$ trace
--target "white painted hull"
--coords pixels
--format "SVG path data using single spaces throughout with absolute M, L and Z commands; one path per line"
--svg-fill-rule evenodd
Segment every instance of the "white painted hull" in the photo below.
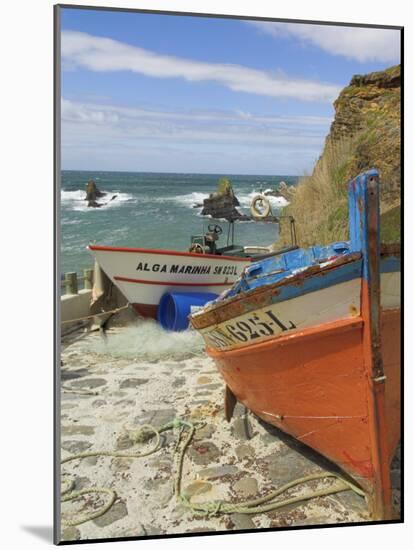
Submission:
M 246 314 L 240 315 L 218 324 L 209 326 L 199 330 L 203 337 L 207 347 L 219 350 L 227 350 L 241 348 L 277 337 L 308 328 L 349 318 L 361 316 L 361 278 L 356 278 L 349 281 L 338 284 L 257 309 Z M 381 273 L 381 305 L 384 310 L 400 308 L 400 272 Z
M 245 266 L 249 265 L 249 259 L 171 251 L 103 247 L 91 245 L 89 248 L 102 269 L 132 305 L 142 314 L 153 316 L 162 296 L 166 292 L 190 292 L 213 293 L 218 294 L 231 287 L 241 274 Z

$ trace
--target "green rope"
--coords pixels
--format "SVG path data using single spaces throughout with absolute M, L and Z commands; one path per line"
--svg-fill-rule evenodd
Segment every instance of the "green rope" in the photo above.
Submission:
M 87 390 L 79 388 L 75 388 L 66 384 L 61 386 L 61 389 L 63 393 L 70 393 L 82 395 L 90 395 L 94 396 L 99 395 L 99 392 L 90 390 Z
M 228 503 L 220 501 L 209 502 L 198 504 L 192 503 L 188 497 L 181 492 L 181 483 L 184 460 L 186 450 L 192 439 L 195 431 L 195 427 L 192 423 L 178 420 L 182 426 L 188 428 L 188 433 L 186 438 L 178 455 L 177 466 L 177 473 L 175 481 L 175 490 L 176 498 L 186 507 L 190 509 L 193 513 L 210 516 L 222 514 L 230 514 L 234 513 L 253 514 L 265 513 L 291 504 L 337 493 L 346 490 L 352 490 L 359 495 L 364 496 L 363 491 L 354 484 L 346 480 L 334 473 L 323 473 L 311 475 L 297 479 L 285 485 L 263 497 L 246 501 L 240 504 Z M 330 487 L 315 491 L 309 492 L 308 494 L 289 498 L 282 501 L 271 502 L 278 496 L 282 494 L 292 487 L 317 479 L 324 479 L 329 477 L 336 478 L 340 483 Z
M 106 494 L 110 497 L 107 503 L 100 507 L 97 511 L 86 514 L 82 516 L 78 516 L 74 519 L 62 518 L 62 523 L 67 526 L 76 526 L 104 515 L 113 505 L 117 497 L 116 491 L 106 488 L 87 488 L 77 491 L 72 491 L 67 495 L 61 497 L 61 502 L 65 502 L 74 500 L 84 495 L 92 493 L 101 494 Z M 64 495 L 63 491 L 61 495 Z
M 76 460 L 92 457 L 97 457 L 101 456 L 119 458 L 139 458 L 147 456 L 156 452 L 160 446 L 160 434 L 169 428 L 168 424 L 158 430 L 150 425 L 143 425 L 140 429 L 130 435 L 130 439 L 135 443 L 142 443 L 150 439 L 155 435 L 156 440 L 154 445 L 147 451 L 139 453 L 129 453 L 110 451 L 94 451 L 81 453 L 67 457 L 61 461 L 61 465 Z M 111 489 L 105 488 L 87 488 L 77 491 L 73 491 L 74 481 L 70 480 L 65 480 L 66 486 L 61 487 L 61 502 L 66 502 L 75 500 L 84 495 L 93 493 L 110 495 L 107 503 L 94 512 L 78 516 L 72 519 L 62 517 L 62 524 L 69 526 L 75 526 L 97 518 L 105 514 L 113 505 L 117 497 L 116 492 Z
M 170 429 L 179 429 L 175 451 L 177 472 L 174 483 L 174 492 L 178 501 L 196 515 L 207 516 L 207 517 L 233 513 L 252 514 L 266 513 L 294 503 L 306 501 L 314 498 L 326 496 L 350 489 L 360 496 L 365 496 L 363 491 L 356 485 L 336 474 L 330 472 L 315 474 L 299 478 L 290 482 L 262 497 L 248 500 L 238 504 L 230 502 L 216 501 L 194 504 L 181 490 L 184 460 L 187 448 L 192 440 L 197 426 L 204 425 L 204 422 L 191 422 L 177 418 L 158 429 L 150 425 L 144 425 L 138 430 L 129 436 L 134 443 L 142 443 L 151 439 L 155 436 L 156 440 L 154 445 L 147 451 L 142 453 L 124 453 L 109 451 L 87 452 L 71 456 L 61 461 L 61 464 L 74 460 L 98 456 L 106 456 L 122 458 L 139 458 L 155 453 L 160 447 L 160 434 Z M 117 498 L 115 491 L 105 488 L 88 488 L 77 491 L 73 491 L 73 482 L 67 482 L 68 486 L 63 489 L 60 494 L 64 495 L 60 502 L 68 502 L 86 494 L 96 493 L 109 495 L 109 501 L 98 510 L 92 513 L 72 519 L 63 518 L 62 523 L 73 526 L 83 523 L 101 516 L 109 510 Z M 332 486 L 312 491 L 306 494 L 275 501 L 276 498 L 292 488 L 310 481 L 327 478 L 334 478 L 339 481 Z M 183 436 L 187 429 L 187 434 L 183 439 Z
M 322 473 L 299 478 L 285 485 L 263 497 L 246 501 L 240 504 L 228 503 L 220 501 L 207 503 L 197 504 L 192 503 L 185 495 L 179 495 L 180 502 L 194 512 L 201 515 L 212 516 L 220 514 L 230 514 L 234 513 L 249 514 L 258 514 L 273 511 L 291 504 L 308 500 L 319 497 L 326 496 L 350 489 L 363 496 L 363 493 L 354 485 L 344 480 L 335 474 L 329 473 Z M 281 501 L 269 502 L 293 487 L 317 479 L 325 479 L 329 477 L 337 478 L 341 482 L 331 487 L 312 491 L 307 494 L 289 498 Z

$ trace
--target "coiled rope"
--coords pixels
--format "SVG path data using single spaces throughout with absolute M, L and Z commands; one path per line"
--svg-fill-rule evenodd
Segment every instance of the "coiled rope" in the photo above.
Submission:
M 121 458 L 140 458 L 155 453 L 160 447 L 160 433 L 170 429 L 179 429 L 175 450 L 176 462 L 176 474 L 174 484 L 174 492 L 177 500 L 195 515 L 210 516 L 238 513 L 253 515 L 272 511 L 294 503 L 306 501 L 314 498 L 326 496 L 347 490 L 351 490 L 361 496 L 365 496 L 364 492 L 356 485 L 335 473 L 329 472 L 315 474 L 299 478 L 288 483 L 262 497 L 244 501 L 238 504 L 230 502 L 216 501 L 201 503 L 193 503 L 181 490 L 184 460 L 186 451 L 194 435 L 196 429 L 205 424 L 204 422 L 192 422 L 177 418 L 158 429 L 150 425 L 144 425 L 137 431 L 128 435 L 134 443 L 142 443 L 151 439 L 155 436 L 155 444 L 147 451 L 140 453 L 124 453 L 109 451 L 87 452 L 74 455 L 62 460 L 61 464 L 71 461 L 89 457 L 106 456 Z M 71 518 L 64 517 L 61 522 L 68 526 L 75 526 L 103 515 L 111 508 L 117 497 L 115 490 L 104 488 L 87 488 L 77 491 L 73 490 L 74 483 L 69 480 L 61 490 L 61 503 L 77 499 L 81 496 L 92 493 L 105 494 L 109 496 L 109 501 L 96 511 L 91 513 Z M 306 494 L 275 501 L 276 498 L 292 488 L 310 481 L 335 477 L 339 482 L 332 486 L 312 491 Z

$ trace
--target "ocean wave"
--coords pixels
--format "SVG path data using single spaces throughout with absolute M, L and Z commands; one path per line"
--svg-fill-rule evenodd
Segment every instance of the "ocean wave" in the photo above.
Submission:
M 116 190 L 112 191 L 104 191 L 108 194 L 96 201 L 101 204 L 101 208 L 94 208 L 88 207 L 88 203 L 85 200 L 85 190 L 72 190 L 74 191 L 61 190 L 61 204 L 65 207 L 75 211 L 96 211 L 102 208 L 106 209 L 107 208 L 119 207 L 126 202 L 136 202 L 136 197 L 128 193 L 120 192 Z M 116 196 L 112 201 L 111 199 L 116 195 Z
M 196 204 L 202 204 L 204 200 L 210 196 L 206 193 L 200 192 L 191 192 L 193 193 L 175 196 L 168 199 L 178 203 L 192 208 Z
M 170 198 L 160 198 L 160 200 L 171 200 L 185 206 L 193 208 L 197 204 L 202 204 L 204 200 L 210 196 L 206 193 L 198 192 L 193 192 L 188 194 L 175 196 Z M 255 190 L 256 191 L 236 193 L 236 197 L 238 198 L 241 208 L 245 209 L 249 209 L 253 198 L 260 192 Z M 279 197 L 268 196 L 269 201 L 273 209 L 279 210 L 289 204 L 285 198 Z

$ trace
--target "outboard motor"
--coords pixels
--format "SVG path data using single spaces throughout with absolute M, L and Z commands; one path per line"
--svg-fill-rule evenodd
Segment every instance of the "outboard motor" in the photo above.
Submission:
M 205 242 L 207 246 L 209 249 L 209 253 L 211 254 L 215 254 L 216 252 L 216 242 L 219 238 L 219 236 L 222 232 L 222 227 L 216 224 L 209 224 L 208 227 L 208 231 L 205 236 Z
M 222 232 L 221 226 L 214 224 L 208 224 L 208 231 L 205 235 L 201 236 L 193 236 L 191 240 L 191 245 L 188 252 L 199 254 L 216 254 L 217 252 L 216 242 L 219 238 L 219 236 Z

